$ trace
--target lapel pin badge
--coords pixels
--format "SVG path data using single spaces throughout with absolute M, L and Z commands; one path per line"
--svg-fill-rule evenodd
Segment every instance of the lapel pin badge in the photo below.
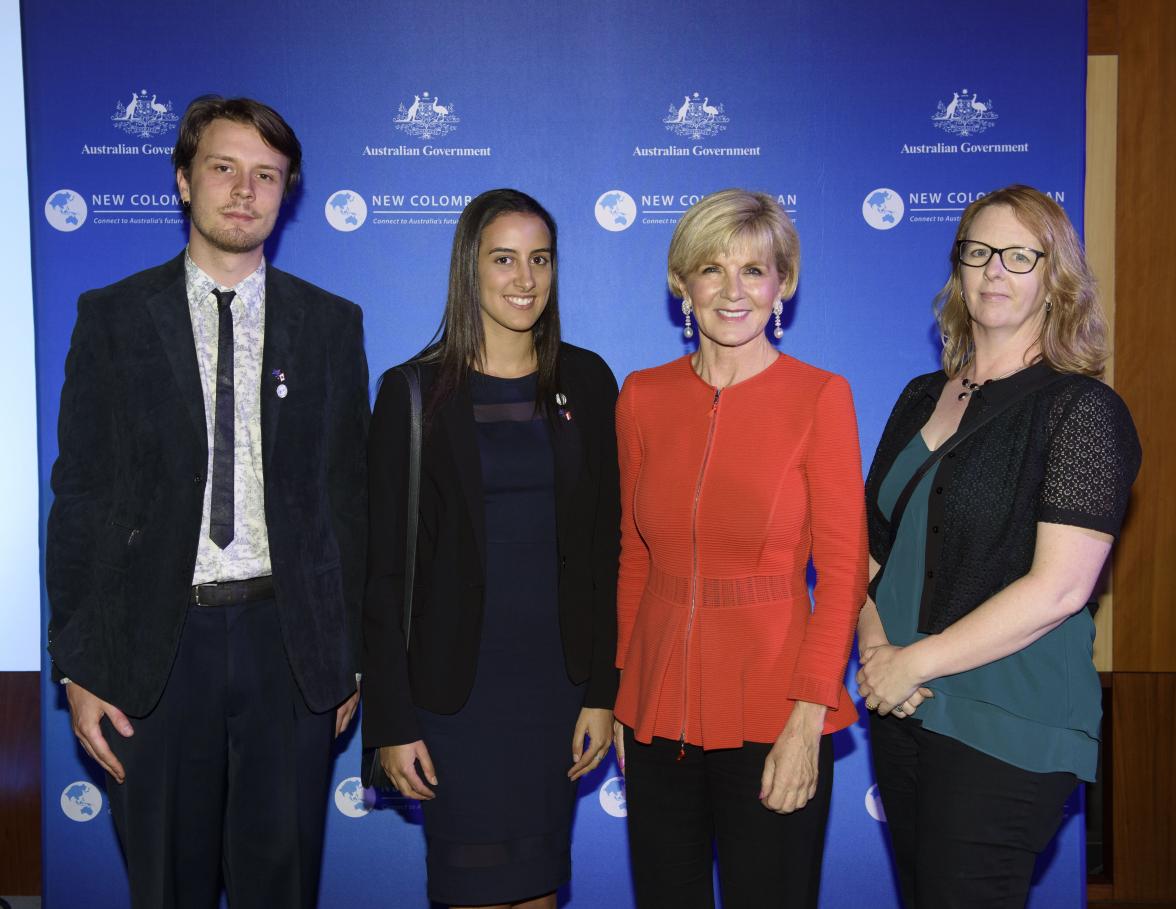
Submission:
M 271 375 L 278 383 L 275 390 L 276 396 L 283 400 L 288 395 L 288 389 L 285 383 L 287 377 L 282 369 L 273 369 Z
M 555 393 L 555 399 L 558 409 L 558 416 L 566 421 L 570 422 L 572 418 L 571 411 L 564 406 L 567 404 L 567 396 L 561 392 Z

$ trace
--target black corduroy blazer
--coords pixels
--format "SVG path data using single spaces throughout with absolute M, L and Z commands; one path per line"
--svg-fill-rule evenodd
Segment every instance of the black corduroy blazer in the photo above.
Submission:
M 208 456 L 206 423 L 181 255 L 167 263 L 81 296 L 67 363 L 59 416 L 59 453 L 52 472 L 53 503 L 49 517 L 46 550 L 46 582 L 50 605 L 49 646 L 56 676 L 66 676 L 134 717 L 149 713 L 162 693 L 175 655 L 188 606 L 202 514 Z M 366 435 L 370 410 L 360 308 L 267 264 L 261 406 L 265 516 L 284 646 L 299 688 L 312 711 L 331 709 L 355 691 L 366 536 Z M 275 371 L 283 375 L 288 394 L 279 398 Z

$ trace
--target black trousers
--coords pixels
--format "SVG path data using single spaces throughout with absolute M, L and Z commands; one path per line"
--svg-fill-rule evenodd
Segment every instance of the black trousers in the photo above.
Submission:
M 648 745 L 636 743 L 629 728 L 625 729 L 625 767 L 630 857 L 637 906 L 641 909 L 712 909 L 715 905 L 713 886 L 713 858 L 717 854 L 723 909 L 763 909 L 817 906 L 825 833 L 832 789 L 833 751 L 830 735 L 821 738 L 817 795 L 803 809 L 784 816 L 765 808 L 758 799 L 764 762 L 772 746 L 747 742 L 741 748 L 706 751 L 688 744 L 680 762 L 678 742 L 656 738 Z
M 215 909 L 223 884 L 231 909 L 309 907 L 316 905 L 335 715 L 310 713 L 293 679 L 282 644 L 276 604 L 270 599 L 238 606 L 190 608 L 175 662 L 160 702 L 147 717 L 131 718 L 135 734 L 124 739 L 103 719 L 104 735 L 127 772 L 123 785 L 107 778 L 110 806 L 127 862 L 133 906 Z
M 903 903 L 909 909 L 1019 909 L 1025 905 L 1037 855 L 1045 849 L 1061 824 L 1064 804 L 1076 786 L 1076 777 L 1069 772 L 1037 773 L 1018 768 L 946 736 L 923 729 L 918 721 L 871 714 L 870 740 L 874 770 L 885 811 Z

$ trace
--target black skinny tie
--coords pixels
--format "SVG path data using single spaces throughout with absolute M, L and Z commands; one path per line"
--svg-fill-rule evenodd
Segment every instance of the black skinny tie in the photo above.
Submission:
M 209 537 L 221 549 L 226 548 L 234 538 L 234 415 L 233 324 L 231 304 L 236 292 L 213 289 L 218 302 L 219 314 L 217 375 L 216 380 L 213 463 Z

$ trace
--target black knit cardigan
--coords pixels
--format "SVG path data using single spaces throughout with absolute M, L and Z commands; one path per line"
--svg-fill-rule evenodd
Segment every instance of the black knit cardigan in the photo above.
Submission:
M 984 410 L 1038 386 L 970 436 L 935 466 L 927 518 L 926 559 L 918 626 L 920 633 L 938 633 L 1027 572 L 1032 565 L 1038 522 L 1075 525 L 1117 536 L 1142 456 L 1131 414 L 1119 396 L 1101 381 L 1074 374 L 1040 388 L 1050 367 L 1040 362 L 1006 379 L 990 383 L 973 393 L 959 427 L 964 431 Z M 941 371 L 916 377 L 904 389 L 890 415 L 869 472 L 866 485 L 870 553 L 884 567 L 892 544 L 891 524 L 878 506 L 878 491 L 897 456 L 929 419 L 948 377 Z M 875 597 L 877 577 L 869 590 Z

